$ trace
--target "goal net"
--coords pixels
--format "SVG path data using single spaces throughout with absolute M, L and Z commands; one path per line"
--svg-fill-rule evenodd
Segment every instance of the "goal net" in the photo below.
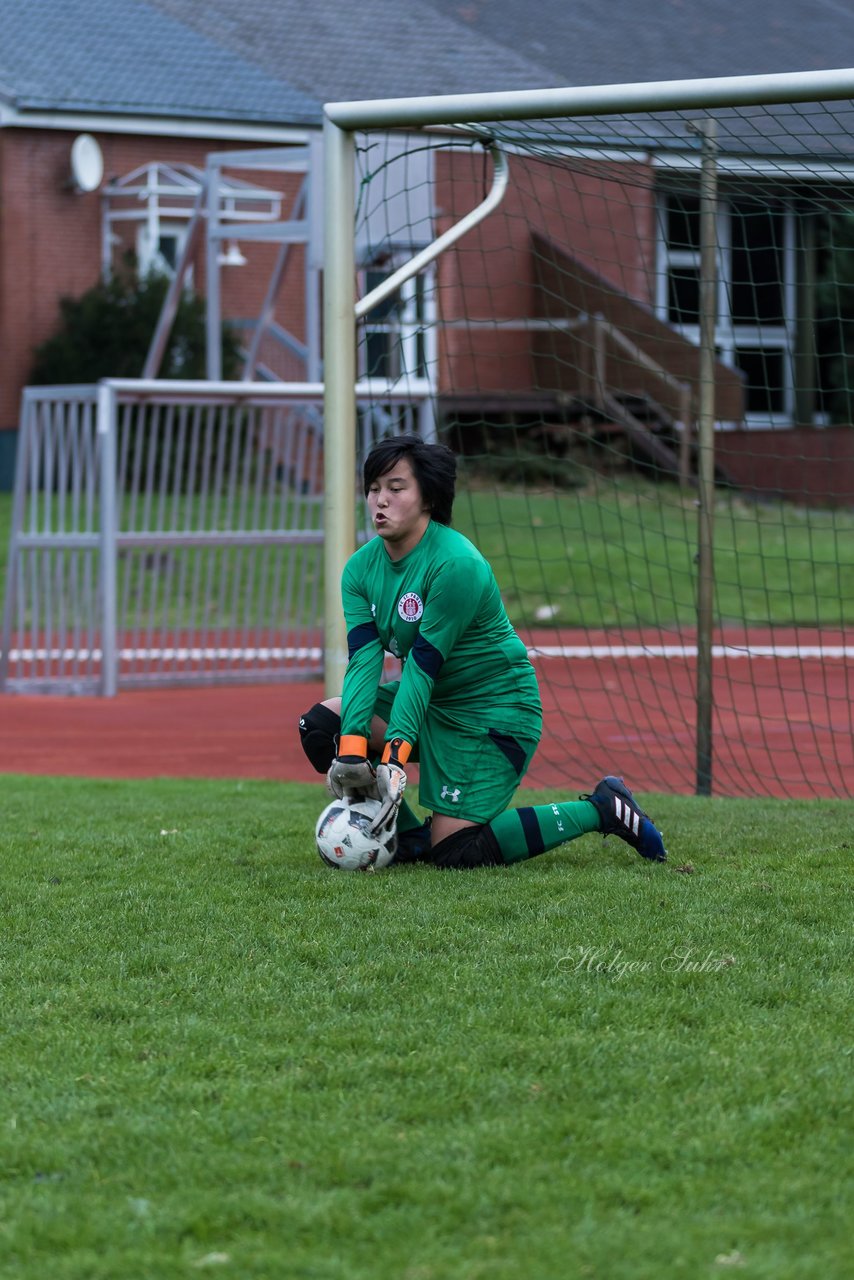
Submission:
M 854 113 L 848 101 L 818 100 L 727 107 L 718 99 L 681 108 L 495 121 L 445 128 L 367 130 L 356 133 L 355 265 L 361 308 L 357 331 L 357 376 L 427 387 L 429 414 L 374 403 L 358 415 L 359 453 L 381 433 L 415 427 L 448 442 L 461 459 L 455 522 L 492 562 L 511 619 L 531 649 L 546 709 L 546 731 L 528 781 L 535 786 L 585 789 L 603 773 L 619 773 L 641 790 L 816 796 L 850 794 L 854 633 Z M 435 258 L 421 252 L 489 198 L 505 168 L 506 183 L 492 211 Z M 398 271 L 406 278 L 384 296 L 380 287 Z M 420 253 L 428 259 L 414 275 L 405 266 Z M 713 584 L 703 610 L 702 573 Z

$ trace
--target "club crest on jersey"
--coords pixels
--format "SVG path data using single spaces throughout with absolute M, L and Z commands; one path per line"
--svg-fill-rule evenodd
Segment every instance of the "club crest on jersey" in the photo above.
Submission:
M 398 603 L 397 609 L 400 617 L 405 621 L 414 623 L 420 620 L 423 614 L 423 603 L 419 595 L 414 592 L 408 592 L 402 596 Z

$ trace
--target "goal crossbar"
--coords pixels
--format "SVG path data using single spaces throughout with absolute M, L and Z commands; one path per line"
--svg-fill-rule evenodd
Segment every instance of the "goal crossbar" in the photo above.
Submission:
M 375 128 L 488 122 L 492 121 L 594 115 L 617 112 L 678 110 L 699 107 L 708 108 L 854 98 L 854 68 L 835 70 L 651 82 L 558 89 L 547 89 L 328 103 L 324 109 L 326 118 L 340 129 L 350 131 Z

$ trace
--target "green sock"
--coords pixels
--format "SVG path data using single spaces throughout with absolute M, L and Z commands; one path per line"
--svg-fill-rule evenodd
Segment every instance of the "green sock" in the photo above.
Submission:
M 506 810 L 488 824 L 497 841 L 504 863 L 511 863 L 531 858 L 587 833 L 600 831 L 600 817 L 591 801 L 583 800 L 533 806 Z

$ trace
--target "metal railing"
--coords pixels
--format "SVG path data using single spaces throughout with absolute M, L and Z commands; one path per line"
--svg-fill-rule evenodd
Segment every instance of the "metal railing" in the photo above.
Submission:
M 106 380 L 92 387 L 27 388 L 24 394 L 0 653 L 0 689 L 16 692 L 114 694 L 120 689 L 182 684 L 285 681 L 316 676 L 323 671 L 322 600 L 324 517 L 322 390 L 321 384 L 219 383 Z M 370 436 L 395 404 L 411 407 L 412 391 L 365 384 L 356 389 Z

